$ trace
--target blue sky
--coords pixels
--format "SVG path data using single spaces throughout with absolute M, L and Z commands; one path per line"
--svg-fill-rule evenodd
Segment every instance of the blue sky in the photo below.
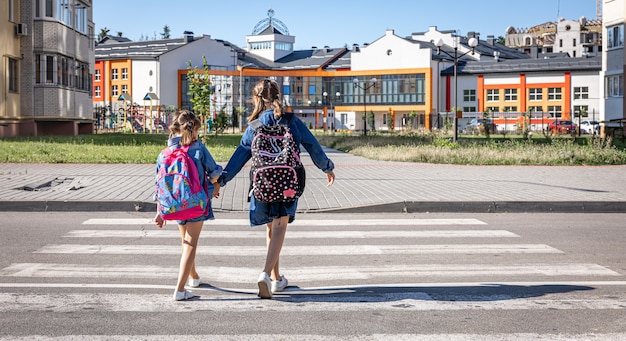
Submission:
M 192 31 L 196 35 L 207 34 L 213 38 L 226 40 L 245 48 L 245 36 L 251 35 L 256 24 L 267 17 L 268 9 L 274 9 L 276 18 L 286 25 L 291 35 L 296 37 L 295 49 L 299 50 L 325 46 L 342 47 L 346 45 L 370 43 L 384 35 L 387 29 L 393 29 L 398 36 L 405 37 L 414 32 L 426 32 L 429 26 L 436 26 L 440 30 L 457 30 L 464 36 L 470 31 L 477 31 L 483 39 L 488 35 L 502 36 L 509 25 L 517 28 L 533 26 L 549 21 L 555 21 L 560 17 L 573 20 L 584 16 L 591 20 L 596 18 L 596 0 L 530 0 L 518 1 L 496 0 L 389 0 L 385 1 L 321 0 L 314 1 L 282 0 L 263 1 L 239 0 L 222 1 L 184 0 L 163 2 L 151 0 L 95 0 L 93 12 L 97 36 L 103 28 L 108 28 L 113 36 L 122 31 L 124 36 L 133 40 L 139 40 L 143 37 L 160 38 L 165 25 L 169 26 L 172 38 L 182 37 L 183 31 Z

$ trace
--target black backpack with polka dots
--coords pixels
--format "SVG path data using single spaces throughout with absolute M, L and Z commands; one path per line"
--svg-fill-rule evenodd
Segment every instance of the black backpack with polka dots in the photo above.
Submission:
M 257 120 L 250 122 L 250 126 L 256 131 L 251 146 L 251 185 L 250 196 L 261 202 L 287 202 L 294 201 L 302 195 L 305 187 L 305 172 L 300 157 L 300 150 L 289 128 L 289 124 L 293 118 L 293 113 L 285 113 L 287 123 L 271 125 L 266 125 Z

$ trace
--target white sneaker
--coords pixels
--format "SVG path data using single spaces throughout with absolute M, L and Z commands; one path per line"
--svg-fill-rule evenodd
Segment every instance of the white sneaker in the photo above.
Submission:
M 288 285 L 288 281 L 282 274 L 280 280 L 276 281 L 272 281 L 271 289 L 273 293 L 280 292 L 282 292 Z
M 268 274 L 264 272 L 262 272 L 259 277 L 258 282 L 257 281 L 259 290 L 258 295 L 259 297 L 267 299 L 271 299 L 272 297 L 271 284 L 271 280 Z
M 200 278 L 197 279 L 189 278 L 188 277 L 187 286 L 195 288 L 200 286 L 201 282 Z
M 173 296 L 174 300 L 178 301 L 191 299 L 191 298 L 195 297 L 195 295 L 193 291 L 187 290 L 185 290 L 181 292 L 177 291 L 175 291 Z

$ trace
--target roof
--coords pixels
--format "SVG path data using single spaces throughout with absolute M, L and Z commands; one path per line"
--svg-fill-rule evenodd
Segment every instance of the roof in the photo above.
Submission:
M 179 38 L 141 41 L 133 42 L 135 41 L 112 42 L 104 44 L 98 44 L 95 49 L 95 60 L 104 59 L 104 60 L 123 59 L 153 59 L 186 44 L 187 44 L 187 37 L 183 38 Z M 203 38 L 203 36 L 192 39 L 195 41 Z
M 585 58 L 558 58 L 536 59 L 501 60 L 496 62 L 495 60 L 487 61 L 472 61 L 459 63 L 457 71 L 457 75 L 462 75 L 494 73 L 509 73 L 532 72 L 543 72 L 558 71 L 562 72 L 569 71 L 597 71 L 601 70 L 602 64 L 602 56 Z M 441 71 L 441 75 L 454 75 L 453 67 L 449 67 Z
M 131 40 L 125 37 L 115 36 L 107 35 L 103 38 L 98 42 L 97 41 L 97 46 L 99 45 L 106 44 L 124 42 L 130 42 Z

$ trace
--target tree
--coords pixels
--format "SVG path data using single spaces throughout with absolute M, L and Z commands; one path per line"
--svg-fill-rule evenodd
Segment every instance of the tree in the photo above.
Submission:
M 203 69 L 201 70 L 196 66 L 192 66 L 191 61 L 187 61 L 188 70 L 187 77 L 190 100 L 193 106 L 192 110 L 200 117 L 202 123 L 205 127 L 205 134 L 206 132 L 206 123 L 209 118 L 210 112 L 211 95 L 213 94 L 214 89 L 211 85 L 209 74 L 209 67 L 205 55 L 202 56 L 203 62 Z
M 169 39 L 170 37 L 170 29 L 168 25 L 165 25 L 161 34 L 162 39 Z
M 110 31 L 108 28 L 104 27 L 105 28 L 102 28 L 98 36 L 98 42 L 102 41 L 108 35 Z
M 504 45 L 507 45 L 505 44 L 506 42 L 505 37 L 501 36 L 498 36 L 497 39 L 497 43 Z
M 123 32 L 119 31 L 117 33 L 118 38 L 119 37 L 123 37 Z

